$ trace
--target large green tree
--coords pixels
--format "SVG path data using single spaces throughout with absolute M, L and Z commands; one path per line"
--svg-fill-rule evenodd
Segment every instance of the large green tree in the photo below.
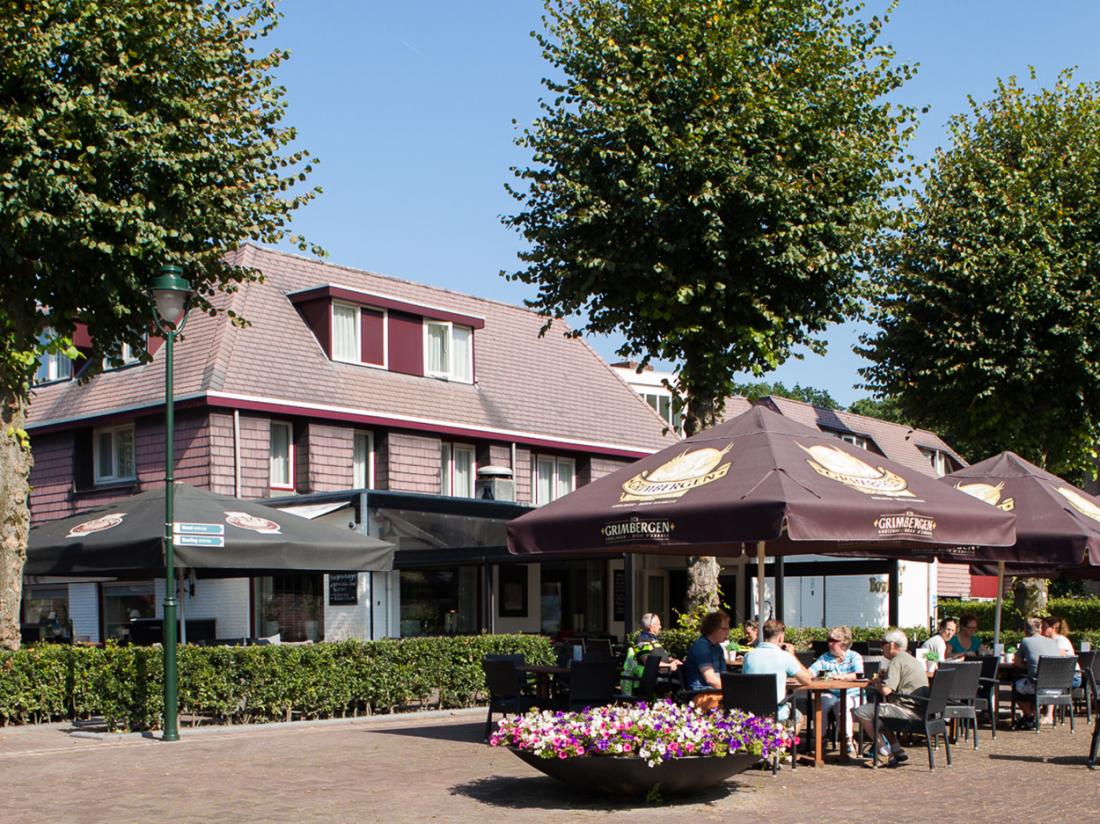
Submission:
M 526 266 L 509 276 L 539 289 L 529 304 L 551 318 L 578 317 L 577 333 L 622 333 L 621 357 L 678 362 L 680 395 L 689 398 L 684 427 L 689 434 L 716 421 L 738 371 L 761 374 L 783 362 L 799 344 L 823 352 L 820 332 L 855 313 L 868 240 L 882 228 L 898 178 L 898 163 L 911 128 L 911 111 L 884 100 L 909 77 L 910 68 L 894 65 L 892 49 L 879 43 L 884 20 L 845 0 L 546 0 L 545 31 L 535 35 L 551 68 L 541 114 L 516 140 L 532 153 L 532 166 L 515 169 L 518 212 L 504 220 L 530 243 L 521 257 Z
M 753 402 L 767 396 L 774 396 L 792 399 L 806 402 L 821 408 L 832 410 L 838 409 L 839 405 L 827 390 L 818 389 L 814 387 L 805 387 L 797 383 L 789 388 L 781 382 L 773 382 L 760 381 L 747 383 L 733 383 L 733 394 L 742 396 Z
M 872 365 L 862 371 L 872 390 L 894 396 L 906 418 L 935 430 L 974 460 L 1008 448 L 1057 473 L 1094 472 L 1095 447 L 1100 436 L 1100 83 L 1075 84 L 1070 73 L 1061 74 L 1052 88 L 1028 91 L 1014 78 L 999 82 L 991 101 L 971 104 L 969 113 L 956 116 L 950 123 L 950 145 L 935 154 L 879 282 L 876 317 L 880 329 L 865 340 Z
M 293 149 L 294 130 L 282 125 L 284 89 L 274 84 L 272 72 L 288 55 L 281 50 L 257 51 L 258 43 L 278 22 L 275 3 L 255 0 L 0 0 L 0 337 L 0 647 L 18 647 L 18 612 L 29 520 L 27 501 L 31 457 L 24 422 L 36 362 L 45 350 L 67 350 L 76 324 L 86 324 L 93 338 L 92 366 L 118 353 L 123 342 L 148 358 L 143 341 L 155 308 L 146 292 L 161 263 L 179 263 L 198 292 L 198 310 L 210 310 L 213 293 L 257 274 L 228 266 L 222 256 L 247 238 L 272 244 L 287 238 L 291 213 L 317 193 L 296 188 L 310 171 L 307 152 Z

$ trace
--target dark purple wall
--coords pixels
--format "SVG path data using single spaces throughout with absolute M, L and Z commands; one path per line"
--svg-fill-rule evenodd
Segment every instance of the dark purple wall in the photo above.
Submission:
M 414 375 L 423 375 L 423 327 L 421 317 L 397 311 L 390 311 L 388 316 L 389 330 L 389 370 Z
M 331 360 L 331 302 L 326 296 L 318 299 L 300 302 L 295 306 L 319 342 L 327 357 Z
M 382 366 L 385 362 L 385 313 L 373 310 L 366 307 L 361 307 L 361 362 Z

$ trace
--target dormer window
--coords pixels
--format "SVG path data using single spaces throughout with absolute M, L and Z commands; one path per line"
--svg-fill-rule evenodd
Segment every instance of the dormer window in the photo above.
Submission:
M 386 366 L 385 319 L 385 311 L 348 303 L 332 301 L 332 340 L 331 345 L 332 359 L 341 362 L 381 366 Z
M 34 384 L 42 384 L 71 378 L 72 372 L 72 361 L 62 353 L 46 352 L 41 356 L 34 380 Z M 47 328 L 39 335 L 39 344 L 44 346 L 51 342 L 56 336 L 53 329 Z
M 955 468 L 950 465 L 949 459 L 946 454 L 941 450 L 928 447 L 918 447 L 919 451 L 926 460 L 928 460 L 934 472 L 937 477 L 942 477 Z
M 138 363 L 140 359 L 133 350 L 129 343 L 121 343 L 117 364 L 112 364 L 110 359 L 106 357 L 103 360 L 103 370 L 106 371 L 131 365 Z
M 425 362 L 424 371 L 427 376 L 472 384 L 473 376 L 472 332 L 470 328 L 447 322 L 425 320 L 424 324 L 425 336 Z

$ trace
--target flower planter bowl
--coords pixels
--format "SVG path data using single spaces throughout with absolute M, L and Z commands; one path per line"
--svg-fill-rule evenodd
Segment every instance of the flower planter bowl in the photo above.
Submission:
M 577 790 L 621 797 L 643 797 L 657 786 L 661 795 L 682 795 L 695 793 L 717 786 L 730 777 L 750 768 L 760 758 L 746 753 L 737 753 L 723 757 L 687 757 L 668 760 L 650 768 L 641 757 L 587 756 L 564 758 L 542 758 L 528 751 L 508 747 L 514 754 L 529 765 Z

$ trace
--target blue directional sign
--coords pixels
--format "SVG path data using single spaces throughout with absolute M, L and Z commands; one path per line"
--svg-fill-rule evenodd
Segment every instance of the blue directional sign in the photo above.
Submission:
M 224 524 L 216 523 L 204 523 L 174 522 L 174 532 L 178 535 L 224 535 Z
M 175 545 L 183 546 L 225 547 L 225 542 L 224 535 L 205 535 L 185 534 L 177 534 L 174 539 Z

